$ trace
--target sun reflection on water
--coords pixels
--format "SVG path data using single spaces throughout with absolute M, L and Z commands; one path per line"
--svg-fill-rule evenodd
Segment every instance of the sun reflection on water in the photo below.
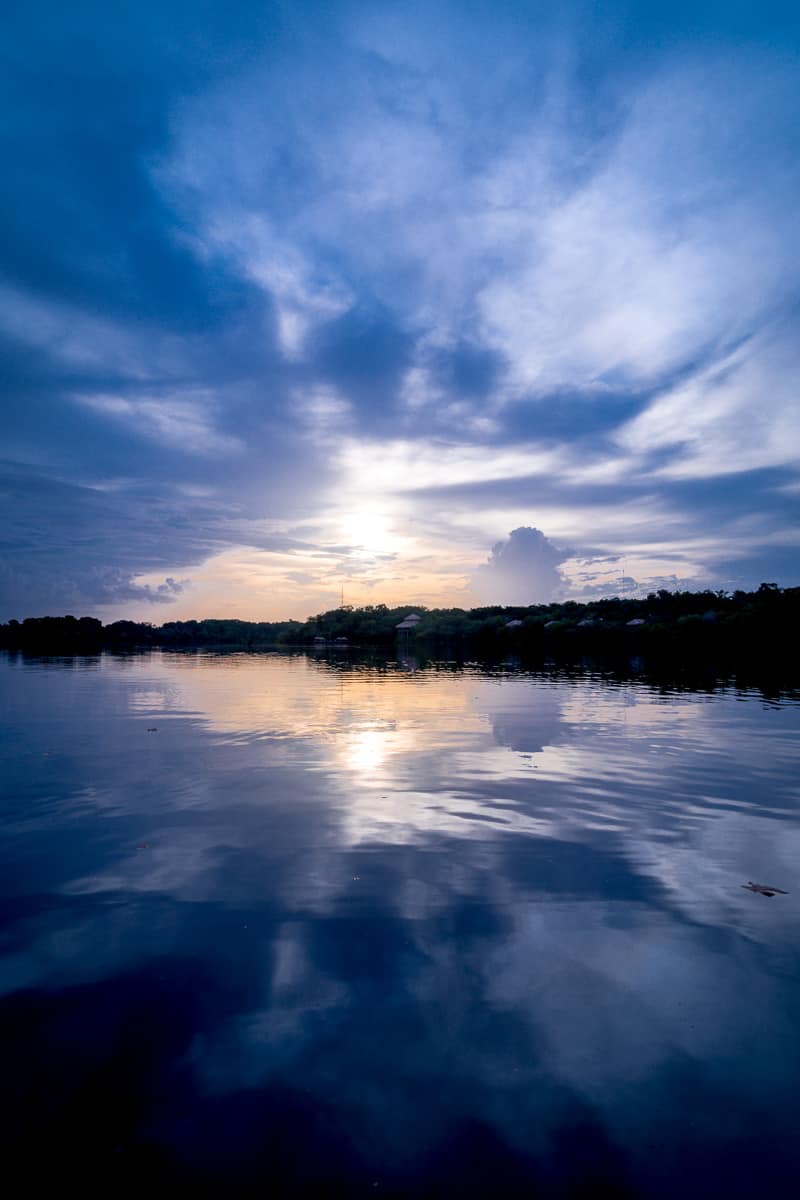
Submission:
M 397 732 L 379 725 L 358 728 L 347 734 L 343 741 L 344 748 L 342 760 L 348 769 L 356 773 L 372 774 L 385 764 L 389 755 L 392 751 L 391 734 L 395 734 L 394 742 L 396 750 Z

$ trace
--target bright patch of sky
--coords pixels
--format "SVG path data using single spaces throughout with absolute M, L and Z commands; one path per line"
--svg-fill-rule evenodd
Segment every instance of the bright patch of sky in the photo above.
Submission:
M 15 4 L 11 3 L 0 75 L 5 103 L 0 298 L 5 423 L 0 480 L 7 515 L 0 536 L 0 619 L 69 611 L 159 620 L 187 616 L 302 617 L 340 602 L 431 604 L 518 603 L 675 587 L 799 584 L 800 453 L 797 206 L 800 201 L 800 18 L 791 6 L 711 4 L 259 3 Z

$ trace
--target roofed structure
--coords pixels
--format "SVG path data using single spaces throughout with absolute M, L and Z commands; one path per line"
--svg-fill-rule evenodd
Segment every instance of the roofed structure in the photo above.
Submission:
M 422 619 L 420 615 L 415 613 L 409 613 L 395 628 L 400 631 L 413 630 Z

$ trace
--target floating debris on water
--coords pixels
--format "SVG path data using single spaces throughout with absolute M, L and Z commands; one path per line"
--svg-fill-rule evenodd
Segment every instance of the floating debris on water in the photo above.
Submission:
M 137 850 L 141 850 L 150 848 L 150 843 L 144 842 L 136 845 Z
M 157 727 L 148 727 L 146 731 L 146 732 L 151 733 L 157 732 L 158 731 Z
M 755 893 L 769 897 L 772 897 L 777 894 L 786 895 L 789 893 L 779 888 L 755 883 L 751 881 L 744 885 L 740 885 L 746 890 L 750 890 Z

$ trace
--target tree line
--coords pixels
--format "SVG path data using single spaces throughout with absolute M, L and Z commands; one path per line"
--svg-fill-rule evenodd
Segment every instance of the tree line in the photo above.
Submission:
M 0 648 L 35 653 L 89 653 L 105 649 L 123 651 L 149 648 L 315 646 L 322 650 L 332 646 L 372 647 L 414 644 L 434 653 L 494 652 L 505 649 L 531 653 L 555 651 L 604 652 L 630 648 L 659 650 L 711 648 L 736 653 L 797 653 L 800 618 L 800 588 L 783 588 L 764 582 L 756 591 L 659 591 L 642 598 L 613 597 L 589 602 L 565 601 L 525 606 L 484 606 L 471 609 L 376 605 L 339 607 L 301 621 L 256 622 L 228 619 L 169 621 L 161 625 L 123 620 L 105 624 L 95 617 L 49 616 L 12 620 L 0 626 Z M 396 626 L 412 612 L 421 618 L 411 632 L 398 632 Z

